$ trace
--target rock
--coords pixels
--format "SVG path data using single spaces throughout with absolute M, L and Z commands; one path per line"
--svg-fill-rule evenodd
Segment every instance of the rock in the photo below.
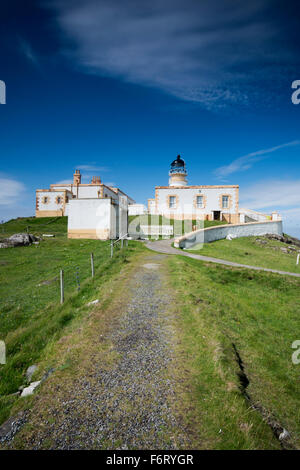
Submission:
M 281 441 L 290 437 L 290 436 L 289 432 L 285 429 L 282 429 L 284 430 L 280 433 L 279 438 L 280 442 Z
M 24 397 L 32 395 L 35 389 L 40 385 L 41 381 L 35 381 L 37 382 L 32 382 L 29 386 L 24 388 L 21 394 L 21 397 Z
M 46 371 L 41 380 L 41 382 L 45 381 L 55 370 L 54 368 L 51 368 L 47 371 Z
M 99 303 L 99 299 L 95 299 L 97 300 L 92 301 L 87 304 L 87 306 L 91 306 Z
M 54 278 L 49 280 L 45 280 L 38 284 L 37 287 L 40 287 L 46 285 L 50 285 L 54 282 L 58 281 L 59 278 L 57 277 Z
M 294 237 L 289 236 L 285 235 L 272 234 L 269 234 L 265 235 L 268 239 L 280 241 L 287 244 L 295 246 L 300 247 L 300 240 Z
M 269 243 L 266 241 L 268 240 L 258 238 L 257 240 L 256 238 L 256 243 L 265 244 Z
M 20 246 L 27 246 L 37 241 L 36 237 L 31 234 L 25 233 L 18 233 L 20 234 L 15 234 L 10 237 L 7 239 L 2 240 L 0 244 L 0 248 L 6 248 Z
M 288 249 L 284 247 L 280 247 L 280 250 L 285 253 L 288 253 Z
M 15 246 L 25 246 L 30 244 L 34 241 L 36 241 L 35 237 L 33 235 L 25 233 L 21 233 L 19 234 L 15 234 L 10 237 L 9 238 L 8 240 L 12 242 L 14 245 Z
M 55 237 L 55 235 L 53 234 L 44 234 L 41 236 L 46 237 Z
M 38 366 L 37 365 L 33 365 L 29 367 L 28 368 L 26 372 L 26 376 L 27 382 L 30 382 L 32 377 L 34 373 L 38 368 Z

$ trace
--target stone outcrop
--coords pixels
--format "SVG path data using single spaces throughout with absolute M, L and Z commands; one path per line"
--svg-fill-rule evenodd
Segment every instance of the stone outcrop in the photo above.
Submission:
M 0 243 L 0 248 L 5 248 L 21 246 L 26 246 L 30 245 L 38 240 L 34 235 L 26 233 L 18 233 L 20 234 L 15 234 L 6 239 L 1 240 Z
M 281 235 L 275 234 L 268 234 L 266 235 L 265 235 L 268 239 L 280 241 L 289 245 L 294 245 L 300 248 L 300 240 L 297 238 L 289 236 L 285 234 Z

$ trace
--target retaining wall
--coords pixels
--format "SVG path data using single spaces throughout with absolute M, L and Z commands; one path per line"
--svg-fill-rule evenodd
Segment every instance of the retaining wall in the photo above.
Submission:
M 184 248 L 188 249 L 197 244 L 203 243 L 207 243 L 226 238 L 229 234 L 235 237 L 260 236 L 268 234 L 277 234 L 282 235 L 283 231 L 282 226 L 282 220 L 277 221 L 251 222 L 250 223 L 236 224 L 221 225 L 198 230 L 187 234 L 179 238 L 175 239 L 174 244 L 175 247 Z

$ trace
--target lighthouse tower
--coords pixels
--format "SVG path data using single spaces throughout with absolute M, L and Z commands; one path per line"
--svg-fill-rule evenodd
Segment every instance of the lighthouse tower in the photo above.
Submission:
M 176 159 L 171 164 L 169 174 L 169 185 L 170 187 L 179 186 L 187 186 L 187 172 L 185 166 L 185 161 L 178 155 Z

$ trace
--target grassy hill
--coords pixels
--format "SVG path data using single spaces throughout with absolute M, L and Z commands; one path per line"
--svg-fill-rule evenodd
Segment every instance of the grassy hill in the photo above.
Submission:
M 95 298 L 95 284 L 101 285 L 118 273 L 124 263 L 143 248 L 140 244 L 132 242 L 122 251 L 117 247 L 112 261 L 110 257 L 110 243 L 97 240 L 67 240 L 67 217 L 60 218 L 23 218 L 12 220 L 2 225 L 2 237 L 8 236 L 14 233 L 23 232 L 29 227 L 29 233 L 40 235 L 44 233 L 55 234 L 54 238 L 45 239 L 38 245 L 0 249 L 0 339 L 5 341 L 7 349 L 7 365 L 0 365 L 0 423 L 8 416 L 11 408 L 18 398 L 14 394 L 23 383 L 26 369 L 40 359 L 49 342 L 58 340 L 63 333 L 65 327 L 71 323 L 73 319 L 83 314 L 84 308 L 88 301 Z M 64 269 L 65 293 L 66 303 L 60 307 L 60 296 L 59 275 L 60 269 Z M 95 279 L 91 279 L 90 253 L 94 253 L 95 271 Z M 97 297 L 102 294 L 98 292 Z
M 55 234 L 57 236 L 66 236 L 67 230 L 67 217 L 55 217 L 57 218 L 49 217 L 42 218 L 28 217 L 20 218 L 14 219 L 0 225 L 0 239 L 8 237 L 15 233 L 26 233 L 27 231 L 32 234 L 37 236 L 41 235 L 45 233 Z
M 300 279 L 246 269 L 225 267 L 180 256 L 168 257 L 172 281 L 171 286 L 177 297 L 179 343 L 183 361 L 182 370 L 177 372 L 181 380 L 188 370 L 192 377 L 190 388 L 186 395 L 186 403 L 193 402 L 187 416 L 190 426 L 197 431 L 207 449 L 263 449 L 280 448 L 280 442 L 273 439 L 273 433 L 278 437 L 278 427 L 287 429 L 291 436 L 291 442 L 296 448 L 300 448 L 300 421 L 299 406 L 300 400 L 299 377 L 300 365 L 292 363 L 292 343 L 299 338 Z M 265 435 L 263 420 L 270 426 L 270 436 Z
M 257 266 L 279 270 L 300 273 L 300 263 L 296 266 L 297 254 L 298 247 L 295 251 L 289 248 L 289 245 L 279 241 L 271 240 L 265 237 L 250 236 L 252 237 L 243 237 L 230 240 L 225 239 L 205 244 L 198 250 L 196 245 L 193 250 L 186 250 L 193 253 L 222 259 L 249 265 Z

